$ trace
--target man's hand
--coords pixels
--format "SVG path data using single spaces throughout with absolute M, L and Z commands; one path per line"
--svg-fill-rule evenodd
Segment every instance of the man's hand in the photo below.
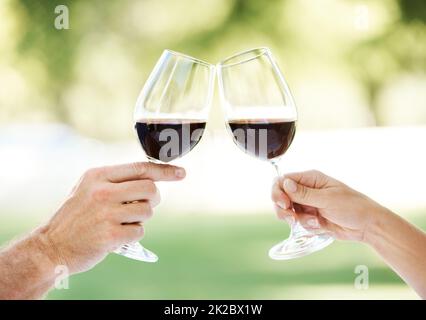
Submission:
M 308 172 L 293 173 L 287 174 L 274 183 L 272 191 L 272 200 L 274 201 L 276 213 L 279 218 L 288 220 L 292 216 L 298 220 L 308 230 L 315 230 L 320 228 L 329 232 L 335 237 L 339 239 L 365 241 L 366 235 L 372 226 L 379 222 L 389 211 L 371 199 L 340 182 L 318 171 L 306 171 Z
M 144 235 L 143 223 L 152 216 L 153 208 L 160 202 L 160 196 L 154 181 L 171 181 L 180 180 L 185 177 L 185 169 L 173 166 L 148 163 L 129 164 L 91 169 L 84 174 L 67 199 L 50 221 L 24 238 L 0 250 L 0 299 L 32 299 L 42 297 L 53 285 L 56 275 L 55 268 L 60 265 L 66 265 L 70 274 L 86 271 L 101 261 L 109 253 L 126 243 L 137 241 Z
M 102 260 L 109 253 L 126 243 L 138 241 L 143 237 L 144 231 L 143 223 L 152 216 L 154 207 L 160 202 L 160 195 L 154 181 L 169 181 L 180 180 L 185 177 L 184 169 L 169 165 L 162 165 L 150 163 L 133 163 L 129 164 L 91 169 L 84 174 L 67 199 L 47 225 L 39 229 L 36 233 L 37 239 L 45 249 L 54 264 L 62 264 L 67 266 L 71 274 L 88 270 Z

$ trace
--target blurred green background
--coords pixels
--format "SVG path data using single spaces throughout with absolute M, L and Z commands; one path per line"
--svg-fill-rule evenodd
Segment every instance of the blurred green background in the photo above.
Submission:
M 269 46 L 275 55 L 294 94 L 300 116 L 298 127 L 302 141 L 294 153 L 309 149 L 303 144 L 311 132 L 331 132 L 331 137 L 337 141 L 342 132 L 367 133 L 354 147 L 359 148 L 377 131 L 363 131 L 376 127 L 385 128 L 384 140 L 392 133 L 400 137 L 399 128 L 421 130 L 410 132 L 407 150 L 413 154 L 404 156 L 389 142 L 391 156 L 380 158 L 381 163 L 394 161 L 381 184 L 367 183 L 373 194 L 387 191 L 389 175 L 394 175 L 391 186 L 399 186 L 407 163 L 417 160 L 419 187 L 424 170 L 420 163 L 425 158 L 424 145 L 426 115 L 426 2 L 422 0 L 320 0 L 316 1 L 300 0 L 125 0 L 59 1 L 3 0 L 0 4 L 0 160 L 2 179 L 0 186 L 0 244 L 29 229 L 49 217 L 84 168 L 109 162 L 117 162 L 126 142 L 135 144 L 132 128 L 132 110 L 137 96 L 160 54 L 166 48 L 182 52 L 214 63 L 238 51 L 259 46 Z M 288 229 L 274 218 L 268 198 L 268 190 L 259 179 L 257 193 L 264 201 L 261 209 L 238 209 L 238 201 L 223 200 L 223 207 L 216 210 L 193 199 L 169 201 L 177 206 L 159 207 L 158 216 L 150 222 L 145 244 L 161 255 L 158 265 L 142 264 L 112 255 L 91 271 L 71 278 L 70 290 L 53 290 L 50 299 L 193 298 L 304 298 L 416 298 L 415 294 L 368 248 L 355 243 L 336 243 L 322 251 L 305 258 L 287 262 L 276 262 L 268 259 L 266 253 L 270 246 L 287 235 Z M 397 205 L 398 212 L 422 228 L 426 228 L 425 203 L 397 194 L 410 205 Z M 370 289 L 355 290 L 355 265 L 368 265 L 370 274 Z M 90 142 L 99 149 L 96 156 L 85 158 L 85 152 L 64 144 L 65 131 L 80 138 L 74 143 L 80 147 Z M 70 30 L 57 30 L 54 26 L 56 5 L 66 5 L 69 9 Z M 215 98 L 209 122 L 210 133 L 222 129 L 222 118 L 219 106 Z M 360 162 L 354 158 L 345 164 L 347 171 L 368 169 L 373 159 Z M 188 157 L 195 175 L 202 175 L 204 166 Z M 42 131 L 58 124 L 60 131 Z M 317 167 L 320 162 L 313 159 L 307 166 Z M 32 177 L 37 172 L 47 172 L 45 176 Z M 254 160 L 247 167 L 257 170 Z M 235 179 L 238 188 L 246 182 Z M 54 162 L 50 156 L 52 150 L 56 150 Z M 20 201 L 24 190 L 27 201 Z M 273 172 L 266 171 L 268 182 Z M 109 158 L 102 152 L 108 149 Z M 294 163 L 301 163 L 295 155 Z M 362 174 L 354 173 L 360 180 Z
M 322 0 L 318 1 L 296 0 L 184 0 L 180 1 L 170 0 L 50 1 L 6 0 L 1 3 L 0 38 L 0 118 L 2 123 L 16 120 L 65 122 L 85 134 L 102 139 L 117 139 L 129 137 L 132 131 L 125 123 L 130 120 L 127 106 L 133 106 L 137 95 L 157 59 L 165 48 L 183 52 L 214 63 L 240 50 L 258 46 L 269 46 L 275 54 L 293 91 L 303 120 L 299 123 L 302 128 L 352 127 L 369 125 L 422 124 L 426 122 L 425 94 L 426 78 L 426 2 L 421 0 L 390 0 L 354 1 Z M 55 7 L 64 3 L 69 8 L 70 30 L 54 29 Z
M 142 242 L 149 248 L 154 249 L 161 259 L 155 264 L 142 263 L 126 259 L 113 253 L 91 271 L 70 277 L 68 290 L 53 290 L 47 298 L 54 299 L 306 299 L 416 299 L 415 293 L 406 287 L 402 280 L 381 262 L 373 251 L 360 244 L 336 242 L 322 251 L 303 258 L 284 262 L 270 260 L 267 255 L 267 251 L 271 245 L 287 235 L 289 229 L 276 222 L 274 217 L 258 217 L 253 215 L 243 219 L 233 216 L 216 218 L 211 216 L 201 216 L 194 213 L 188 216 L 176 218 L 172 214 L 162 213 L 162 217 L 149 224 L 149 236 Z M 358 290 L 354 288 L 355 268 L 358 264 L 368 266 L 369 280 L 369 290 Z M 6 223 L 7 231 L 1 234 L 0 242 L 14 235 L 17 229 L 15 224 Z M 422 228 L 426 228 L 426 219 L 409 219 Z M 21 226 L 18 230 L 26 230 L 31 225 L 25 224 L 27 228 Z

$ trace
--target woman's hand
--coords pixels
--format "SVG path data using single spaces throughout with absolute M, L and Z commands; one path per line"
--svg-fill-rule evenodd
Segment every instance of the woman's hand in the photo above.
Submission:
M 308 230 L 315 231 L 321 229 L 331 233 L 336 239 L 366 241 L 366 236 L 372 226 L 376 225 L 386 215 L 391 213 L 388 210 L 366 196 L 354 190 L 342 183 L 318 171 L 306 171 L 308 172 L 293 173 L 287 174 L 283 177 L 275 181 L 272 191 L 272 199 L 275 204 L 275 209 L 279 218 L 290 221 L 292 216 L 298 220 Z
M 287 174 L 274 183 L 272 191 L 272 197 L 278 217 L 287 220 L 293 216 L 307 229 L 313 231 L 322 229 L 328 231 L 337 239 L 362 241 L 374 248 L 379 254 L 422 298 L 426 300 L 426 234 L 399 216 L 362 194 L 350 188 L 344 184 L 318 171 L 303 172 Z

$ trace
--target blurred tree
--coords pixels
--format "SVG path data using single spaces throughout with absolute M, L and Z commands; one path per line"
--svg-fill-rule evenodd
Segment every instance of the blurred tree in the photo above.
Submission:
M 245 29 L 249 31 L 253 29 L 262 34 L 266 39 L 271 38 L 278 43 L 282 42 L 283 35 L 276 22 L 280 18 L 280 14 L 284 0 L 270 0 L 266 2 L 255 0 L 230 0 L 229 9 L 225 19 L 218 25 L 214 29 L 210 29 L 196 34 L 192 36 L 187 37 L 175 44 L 178 50 L 186 50 L 191 49 L 196 53 L 204 53 L 207 48 L 213 48 L 221 45 L 221 40 L 229 34 L 237 32 Z
M 14 9 L 17 14 L 22 32 L 21 37 L 18 42 L 17 53 L 24 59 L 37 59 L 44 67 L 49 79 L 48 83 L 40 83 L 37 79 L 38 74 L 29 74 L 33 77 L 32 82 L 49 97 L 52 103 L 49 107 L 50 111 L 57 120 L 68 122 L 68 113 L 63 103 L 62 98 L 63 88 L 67 87 L 73 79 L 73 70 L 75 51 L 79 48 L 75 45 L 78 43 L 77 35 L 69 30 L 59 30 L 54 27 L 54 20 L 57 15 L 54 10 L 59 5 L 65 5 L 71 9 L 74 1 L 69 0 L 51 1 L 42 1 L 18 0 L 13 3 Z
M 398 0 L 398 3 L 401 10 L 401 15 L 403 20 L 406 22 L 410 23 L 416 20 L 420 21 L 424 23 L 426 22 L 426 1 L 420 0 Z
M 399 74 L 406 72 L 426 74 L 426 2 L 422 0 L 389 0 L 375 3 L 385 10 L 388 3 L 396 12 L 396 19 L 376 35 L 357 38 L 353 36 L 353 30 L 341 31 L 323 27 L 320 22 L 338 23 L 338 17 L 330 16 L 329 12 L 338 13 L 348 2 L 328 1 L 316 6 L 307 1 L 283 0 L 260 1 L 256 0 L 204 0 L 199 2 L 163 0 L 154 1 L 118 0 L 105 1 L 99 0 L 88 1 L 54 0 L 45 1 L 23 0 L 9 0 L 19 27 L 16 51 L 17 65 L 31 84 L 36 87 L 50 101 L 45 107 L 55 120 L 72 123 L 70 112 L 73 105 L 64 101 L 68 89 L 80 81 L 76 73 L 87 50 L 96 50 L 96 45 L 87 46 L 87 42 L 100 40 L 120 47 L 120 59 L 124 59 L 147 75 L 161 51 L 166 47 L 215 60 L 226 52 L 232 52 L 254 45 L 271 45 L 276 52 L 284 54 L 293 71 L 303 69 L 308 54 L 318 66 L 324 64 L 325 57 L 336 66 L 348 66 L 368 97 L 370 109 L 378 125 L 384 124 L 378 109 L 378 96 L 388 81 Z M 56 5 L 67 5 L 70 11 L 70 30 L 58 30 L 54 28 L 55 10 Z M 31 69 L 27 70 L 27 61 L 35 61 L 42 67 L 46 80 L 40 81 L 42 77 Z M 342 52 L 343 43 L 336 43 L 333 32 L 352 35 Z M 102 90 L 112 90 L 95 84 L 87 90 L 98 90 L 97 97 L 102 96 Z M 107 97 L 96 102 L 103 103 L 108 100 L 117 103 Z M 310 25 L 310 17 L 319 19 Z M 94 77 L 87 77 L 85 84 L 89 83 Z M 95 52 L 95 59 L 103 52 Z M 95 67 L 86 72 L 97 72 Z M 310 16 L 303 20 L 311 8 Z M 321 45 L 327 47 L 316 50 Z M 304 25 L 297 24 L 300 19 Z
M 401 20 L 397 21 L 382 33 L 372 38 L 356 43 L 349 53 L 348 59 L 355 75 L 363 85 L 367 93 L 369 100 L 369 105 L 377 125 L 385 125 L 380 115 L 378 107 L 378 97 L 385 84 L 396 75 L 406 72 L 422 73 L 426 74 L 426 1 L 422 0 L 397 0 Z

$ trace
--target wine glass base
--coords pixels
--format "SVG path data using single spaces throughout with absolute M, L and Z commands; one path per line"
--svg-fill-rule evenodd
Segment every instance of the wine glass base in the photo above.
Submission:
M 154 263 L 158 261 L 158 256 L 149 250 L 143 247 L 138 243 L 133 243 L 131 244 L 126 244 L 114 251 L 115 253 L 126 257 L 132 259 L 139 261 Z
M 329 235 L 325 233 L 321 234 L 314 234 L 306 233 L 298 236 L 292 237 L 283 241 L 272 247 L 269 251 L 269 257 L 274 260 L 287 260 L 302 257 L 324 248 L 333 242 L 334 238 Z

